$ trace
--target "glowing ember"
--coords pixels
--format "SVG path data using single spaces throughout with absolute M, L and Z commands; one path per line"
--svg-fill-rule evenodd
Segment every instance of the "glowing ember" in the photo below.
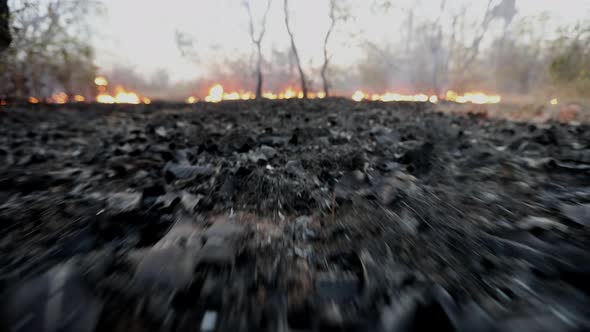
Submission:
M 96 97 L 96 101 L 99 103 L 110 104 L 114 104 L 115 102 L 115 98 L 112 96 L 108 94 L 100 94 Z
M 32 104 L 36 104 L 40 102 L 40 100 L 34 97 L 29 97 L 28 100 L 28 102 Z
M 365 99 L 366 95 L 361 91 L 357 91 L 352 95 L 352 99 L 357 102 L 359 102 Z
M 288 99 L 293 98 L 297 95 L 296 94 L 289 86 L 284 93 L 280 93 L 279 96 L 280 99 Z
M 278 98 L 279 97 L 275 94 L 271 92 L 267 92 L 263 93 L 263 95 L 264 98 L 273 100 Z
M 83 102 L 85 101 L 85 97 L 81 95 L 75 95 L 74 97 L 74 101 L 79 102 Z
M 210 94 L 204 98 L 208 102 L 219 102 L 223 100 L 223 92 L 224 92 L 223 88 L 220 84 L 216 84 L 210 89 L 209 93 Z
M 150 104 L 151 100 L 146 97 L 142 97 L 135 92 L 127 91 L 121 86 L 117 86 L 115 90 L 115 94 L 113 95 L 107 92 L 107 87 L 109 83 L 105 77 L 100 76 L 95 78 L 94 82 L 98 87 L 98 94 L 96 97 L 96 102 L 100 103 L 109 104 L 121 103 L 122 104 Z M 78 97 L 82 97 L 81 100 L 75 99 L 77 101 L 84 101 L 83 96 Z
M 361 90 L 356 90 L 352 96 L 352 100 L 359 102 L 365 100 L 388 102 L 397 102 L 401 101 L 414 102 L 429 102 L 435 104 L 441 100 L 445 100 L 460 103 L 487 104 L 499 103 L 502 98 L 498 95 L 490 95 L 480 92 L 471 92 L 460 95 L 453 91 L 448 91 L 445 96 L 430 95 L 421 93 L 417 94 L 404 94 L 393 92 L 386 92 L 382 94 L 373 93 L 373 94 L 366 93 Z M 210 88 L 209 93 L 204 99 L 208 102 L 219 102 L 225 100 L 243 100 L 254 99 L 255 95 L 250 92 L 226 92 L 221 84 L 216 84 Z M 270 100 L 281 99 L 303 98 L 303 93 L 288 86 L 286 89 L 278 93 L 269 91 L 263 92 L 262 97 Z M 308 99 L 325 98 L 325 92 L 308 92 Z M 195 103 L 198 99 L 192 96 L 186 99 L 186 103 Z
M 223 99 L 226 100 L 237 100 L 241 99 L 241 97 L 239 93 L 235 92 L 230 92 L 232 93 L 226 93 L 223 95 Z
M 139 104 L 140 103 L 140 99 L 138 95 L 137 94 L 133 92 L 129 92 L 125 91 L 122 87 L 117 87 L 116 91 L 117 91 L 116 95 L 115 96 L 115 103 L 135 104 Z
M 255 99 L 255 94 L 249 91 L 245 92 L 241 91 L 236 91 L 226 92 L 221 84 L 216 84 L 211 87 L 208 94 L 205 98 L 205 101 L 210 102 L 219 102 L 225 100 L 246 100 Z M 303 92 L 294 89 L 288 86 L 285 90 L 277 93 L 268 91 L 262 93 L 262 97 L 268 99 L 274 100 L 275 99 L 282 99 L 303 98 Z M 308 98 L 311 99 L 320 98 L 320 99 L 325 97 L 325 92 L 308 92 Z M 191 96 L 184 101 L 187 103 L 193 103 L 199 100 L 195 97 Z
M 550 100 L 550 104 L 553 105 L 557 105 L 559 102 L 557 98 L 554 98 Z
M 426 102 L 430 101 L 430 102 L 434 103 L 438 102 L 438 96 L 429 96 L 425 94 L 407 95 L 391 92 L 387 92 L 383 94 L 372 94 L 370 95 L 359 90 L 352 95 L 352 99 L 357 102 L 361 101 L 365 99 L 369 99 L 373 101 L 379 101 L 388 102 L 397 101 Z
M 49 98 L 48 102 L 52 103 L 63 104 L 67 103 L 69 99 L 67 94 L 63 92 L 58 93 L 54 94 Z
M 497 95 L 488 95 L 484 93 L 480 92 L 466 93 L 463 95 L 459 95 L 453 91 L 448 91 L 445 100 L 460 103 L 486 104 L 495 104 L 501 102 L 501 96 Z
M 108 84 L 108 82 L 106 78 L 100 76 L 95 78 L 94 83 L 98 86 L 107 86 Z

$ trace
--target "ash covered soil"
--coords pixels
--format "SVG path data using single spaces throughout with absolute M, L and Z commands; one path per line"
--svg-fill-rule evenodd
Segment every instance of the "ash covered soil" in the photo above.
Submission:
M 2 329 L 21 331 L 417 331 L 582 331 L 590 329 L 590 127 L 559 124 L 532 125 L 434 112 L 429 104 L 365 102 L 330 99 L 316 100 L 225 102 L 220 104 L 125 106 L 82 105 L 0 109 L 0 285 Z

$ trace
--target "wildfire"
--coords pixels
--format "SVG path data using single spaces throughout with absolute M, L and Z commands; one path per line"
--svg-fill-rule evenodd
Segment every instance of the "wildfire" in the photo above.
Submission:
M 67 103 L 69 99 L 68 95 L 64 92 L 60 92 L 60 93 L 53 94 L 49 99 L 48 102 L 52 103 L 63 104 Z
M 108 84 L 108 82 L 106 78 L 104 77 L 98 76 L 100 77 L 96 77 L 94 81 L 95 85 L 100 86 L 107 86 Z
M 439 100 L 445 100 L 460 103 L 487 104 L 492 104 L 499 103 L 502 98 L 498 95 L 490 95 L 480 92 L 465 93 L 464 95 L 460 95 L 453 91 L 448 91 L 444 97 L 440 97 L 436 95 L 417 94 L 413 95 L 408 95 L 392 92 L 388 92 L 381 94 L 368 94 L 358 89 L 351 97 L 353 100 L 359 102 L 365 100 L 389 102 L 394 101 L 426 102 L 434 103 L 438 103 Z
M 32 104 L 37 104 L 41 101 L 39 99 L 31 96 L 31 97 L 28 98 L 28 102 Z
M 459 103 L 487 104 L 495 104 L 501 102 L 501 96 L 497 95 L 488 95 L 482 92 L 477 92 L 465 93 L 464 95 L 460 95 L 453 91 L 448 91 L 446 95 L 445 100 Z
M 372 94 L 364 93 L 363 91 L 357 90 L 352 96 L 352 100 L 359 102 L 363 100 L 379 101 L 388 102 L 397 101 L 424 102 L 429 101 L 433 103 L 438 102 L 438 97 L 435 95 L 431 95 L 431 96 L 424 94 L 407 95 L 398 93 L 391 92 L 387 92 L 382 94 Z
M 96 100 L 98 103 L 113 104 L 115 103 L 115 98 L 112 96 L 108 94 L 99 94 L 96 98 Z
M 114 96 L 106 93 L 102 93 L 97 96 L 95 100 L 99 103 L 112 104 L 118 103 L 125 104 L 138 104 L 142 103 L 146 104 L 150 104 L 151 100 L 147 98 L 140 98 L 136 93 L 127 91 L 121 87 L 117 87 L 117 92 Z
M 94 82 L 96 86 L 97 85 L 99 93 L 96 98 L 96 102 L 100 103 L 109 104 L 121 103 L 122 104 L 150 104 L 151 100 L 146 97 L 141 97 L 137 93 L 125 90 L 122 86 L 117 86 L 114 95 L 107 93 L 107 87 L 109 83 L 106 78 L 100 76 L 95 78 Z
M 226 100 L 247 100 L 255 98 L 255 94 L 251 92 L 236 91 L 226 92 L 221 84 L 216 84 L 211 87 L 208 94 L 204 100 L 207 102 L 212 102 L 214 103 Z M 303 92 L 296 90 L 291 87 L 287 87 L 286 89 L 278 93 L 267 91 L 268 92 L 263 92 L 262 97 L 268 99 L 282 99 L 303 98 Z M 308 98 L 312 99 L 325 97 L 325 92 L 308 92 Z M 190 104 L 194 103 L 198 100 L 195 96 L 190 96 L 184 101 Z
M 210 102 L 215 102 L 213 103 L 219 102 L 223 100 L 243 100 L 254 99 L 255 95 L 250 92 L 238 92 L 234 91 L 230 92 L 225 92 L 223 86 L 220 84 L 216 84 L 209 90 L 209 94 L 205 97 L 205 101 Z M 187 103 L 193 103 L 198 100 L 192 96 L 186 99 Z

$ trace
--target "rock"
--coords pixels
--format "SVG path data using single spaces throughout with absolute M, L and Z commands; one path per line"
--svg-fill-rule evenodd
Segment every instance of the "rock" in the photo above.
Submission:
M 339 180 L 335 187 L 335 193 L 336 199 L 343 200 L 351 199 L 352 195 L 358 194 L 362 194 L 362 190 L 368 188 L 369 183 L 367 177 L 364 173 L 359 170 L 354 170 L 356 171 L 349 172 L 343 175 Z
M 155 201 L 155 204 L 159 204 L 160 205 L 162 209 L 170 209 L 175 207 L 181 199 L 177 193 L 171 193 L 173 192 L 169 193 L 166 193 L 157 197 Z M 145 191 L 144 194 L 145 196 Z
M 167 131 L 164 127 L 160 126 L 155 129 L 156 136 L 157 135 L 162 138 L 166 138 L 168 136 L 168 132 Z
M 294 128 L 290 141 L 290 143 L 295 145 L 309 143 L 309 142 L 320 138 L 329 136 L 330 134 L 329 129 L 323 128 L 312 128 L 309 127 L 305 128 Z
M 154 288 L 180 289 L 188 286 L 192 280 L 194 271 L 196 264 L 196 254 L 179 247 L 166 247 L 149 250 L 140 262 L 137 267 L 134 277 L 135 282 L 142 287 L 148 290 Z
M 261 144 L 274 147 L 278 147 L 286 145 L 289 142 L 289 138 L 285 137 L 273 136 L 263 136 L 265 137 L 260 137 L 258 140 Z
M 4 331 L 37 332 L 53 332 L 70 331 L 91 332 L 95 331 L 103 306 L 102 302 L 92 293 L 92 287 L 85 282 L 82 275 L 73 262 L 68 262 L 54 267 L 40 276 L 23 282 L 19 286 L 13 287 L 2 295 L 2 306 L 0 306 L 0 329 Z
M 247 157 L 249 161 L 258 164 L 262 162 L 266 162 L 268 161 L 268 157 L 263 153 L 259 151 L 253 151 L 249 153 L 248 153 Z
M 580 225 L 590 227 L 590 204 L 586 204 L 574 205 L 563 204 L 561 207 L 561 211 L 563 215 Z
M 323 307 L 320 316 L 320 323 L 322 327 L 327 328 L 325 327 L 337 328 L 343 325 L 345 320 L 342 313 L 340 309 L 334 302 Z
M 306 177 L 306 173 L 304 168 L 300 160 L 291 160 L 289 161 L 288 161 L 285 167 L 287 173 L 294 176 L 301 178 L 305 178 Z
M 399 171 L 380 180 L 372 189 L 374 195 L 383 205 L 388 205 L 408 195 L 413 195 L 418 192 L 419 189 L 415 183 L 416 179 L 412 175 Z
M 203 316 L 200 327 L 200 331 L 203 332 L 211 332 L 215 331 L 215 329 L 217 321 L 217 317 L 218 315 L 216 311 L 206 311 Z
M 469 332 L 486 331 L 490 332 L 495 331 L 492 318 L 487 314 L 478 306 L 472 303 L 459 307 L 445 289 L 437 285 L 425 291 L 413 292 L 400 297 L 394 301 L 392 305 L 383 309 L 381 313 L 381 321 L 382 331 L 386 332 L 435 331 L 450 331 Z
M 197 262 L 196 256 L 201 248 L 200 229 L 186 222 L 177 222 L 164 237 L 151 248 L 140 255 L 143 256 L 139 261 L 134 276 L 134 282 L 145 289 L 157 288 L 178 289 L 185 288 L 191 283 Z
M 567 231 L 567 227 L 557 221 L 546 218 L 530 216 L 520 222 L 519 225 L 522 228 L 529 231 L 538 228 L 546 230 L 552 229 L 556 229 L 562 231 Z
M 390 172 L 396 170 L 400 168 L 400 164 L 394 161 L 388 160 L 384 160 L 379 163 L 378 163 L 376 167 L 380 170 L 386 172 Z
M 241 240 L 245 234 L 245 229 L 243 226 L 221 220 L 214 223 L 213 225 L 203 232 L 203 239 L 204 243 L 203 248 L 199 251 L 198 258 L 199 264 L 207 264 L 223 266 L 229 266 L 233 265 L 236 256 L 239 250 Z
M 410 235 L 415 235 L 418 233 L 418 229 L 420 225 L 420 223 L 415 216 L 406 209 L 404 209 L 400 217 L 400 223 L 401 229 L 405 232 Z
M 312 253 L 312 248 L 308 246 L 303 247 L 297 246 L 296 245 L 293 249 L 295 255 L 301 258 L 306 259 L 310 257 Z
M 271 159 L 275 157 L 277 153 L 277 150 L 271 147 L 264 145 L 259 148 L 259 152 L 263 154 L 267 159 Z
M 541 313 L 537 314 L 531 314 L 527 316 L 514 317 L 498 323 L 498 331 L 515 332 L 525 331 L 530 332 L 536 331 L 541 332 L 567 332 L 582 331 L 590 328 L 590 327 L 587 323 L 585 327 L 581 324 L 577 324 L 573 325 L 571 321 L 567 317 L 551 313 Z
M 411 173 L 422 174 L 430 170 L 431 164 L 434 148 L 434 144 L 430 142 L 414 142 L 411 144 L 408 142 L 403 145 L 404 152 L 399 159 L 399 162 L 408 166 Z
M 107 209 L 110 214 L 120 214 L 129 212 L 134 211 L 139 209 L 141 205 L 142 195 L 141 193 L 128 192 L 112 193 L 107 198 Z
M 324 272 L 318 273 L 315 279 L 315 290 L 318 297 L 322 301 L 341 303 L 347 302 L 352 300 L 359 295 L 361 288 L 361 283 L 357 276 L 352 272 L 337 272 Z
M 184 190 L 181 194 L 181 203 L 187 212 L 194 212 L 199 203 L 204 197 L 203 195 L 194 195 L 185 191 Z
M 218 238 L 214 238 L 209 240 L 203 247 L 199 253 L 198 260 L 200 264 L 208 264 L 218 266 L 233 266 L 235 258 L 237 254 L 237 244 L 231 242 L 227 242 L 222 240 Z
M 190 179 L 197 177 L 207 177 L 215 174 L 215 170 L 213 168 L 209 167 L 190 165 L 168 163 L 164 169 L 165 176 L 168 181 Z
M 204 231 L 203 236 L 207 239 L 211 238 L 232 239 L 236 238 L 244 234 L 245 230 L 244 226 L 233 223 L 226 221 L 217 221 Z
M 312 221 L 311 217 L 307 216 L 301 216 L 294 220 L 291 225 L 291 231 L 295 240 L 298 241 L 307 241 L 316 237 L 315 232 L 309 228 Z

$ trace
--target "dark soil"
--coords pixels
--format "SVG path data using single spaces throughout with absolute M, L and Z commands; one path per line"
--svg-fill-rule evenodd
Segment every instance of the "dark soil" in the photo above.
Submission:
M 126 106 L 82 105 L 0 109 L 0 296 L 0 327 L 20 331 L 558 331 L 590 330 L 590 127 L 558 124 L 532 125 L 432 112 L 427 104 L 399 103 L 356 103 L 342 99 L 228 102 L 218 104 Z

